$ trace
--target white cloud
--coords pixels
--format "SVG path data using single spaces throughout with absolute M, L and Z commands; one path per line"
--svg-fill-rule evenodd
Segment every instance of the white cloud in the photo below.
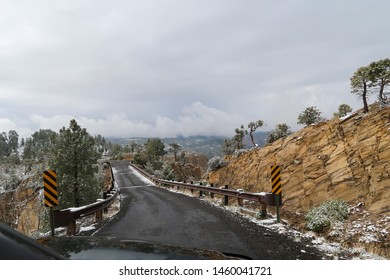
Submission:
M 179 135 L 183 136 L 208 135 L 231 136 L 234 132 L 234 128 L 240 126 L 244 121 L 242 117 L 224 112 L 215 108 L 207 106 L 200 102 L 195 102 L 181 109 L 180 114 L 175 118 L 171 118 L 164 116 L 157 116 L 154 122 L 147 123 L 143 121 L 138 121 L 130 120 L 125 113 L 116 113 L 108 115 L 105 119 L 101 118 L 76 117 L 69 115 L 44 116 L 37 114 L 30 115 L 28 126 L 34 127 L 35 131 L 42 129 L 50 129 L 58 132 L 61 127 L 68 127 L 71 119 L 76 119 L 80 126 L 87 129 L 90 134 L 95 135 L 99 134 L 108 137 L 170 137 Z M 18 125 L 7 119 L 0 119 L 1 127 L 7 127 L 7 129 L 17 129 Z M 29 137 L 33 131 L 21 128 L 26 132 L 30 132 L 30 135 L 23 135 L 23 137 Z
M 17 129 L 17 125 L 12 121 L 6 118 L 0 118 L 0 133 L 3 132 L 8 132 L 10 130 L 15 130 Z
M 70 115 L 56 115 L 49 117 L 45 117 L 41 115 L 37 114 L 32 114 L 30 118 L 31 125 L 33 125 L 35 129 L 39 130 L 40 129 L 50 129 L 54 131 L 59 131 L 63 126 L 67 127 L 68 126 L 71 119 L 75 119 L 75 117 Z
M 157 118 L 155 127 L 162 135 L 160 136 L 179 135 L 185 136 L 202 135 L 208 135 L 229 136 L 234 133 L 234 126 L 238 127 L 243 122 L 243 118 L 237 115 L 227 113 L 212 107 L 209 107 L 200 102 L 196 102 L 183 108 L 180 113 L 177 120 L 173 120 L 169 118 L 160 116 Z

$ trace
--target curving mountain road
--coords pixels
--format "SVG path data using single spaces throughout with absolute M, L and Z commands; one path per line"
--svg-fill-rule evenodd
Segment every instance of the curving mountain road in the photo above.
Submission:
M 185 246 L 231 253 L 245 255 L 255 259 L 322 259 L 324 255 L 315 248 L 300 242 L 296 242 L 284 235 L 276 233 L 268 229 L 255 224 L 233 213 L 211 205 L 199 199 L 168 191 L 154 186 L 142 180 L 137 172 L 130 167 L 128 161 L 113 161 L 112 164 L 116 183 L 120 189 L 121 199 L 121 211 L 99 231 L 94 235 L 101 236 L 112 236 Z

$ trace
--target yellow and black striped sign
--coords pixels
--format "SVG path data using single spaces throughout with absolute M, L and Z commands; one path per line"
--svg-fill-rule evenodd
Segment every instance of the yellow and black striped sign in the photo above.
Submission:
M 58 192 L 57 175 L 55 171 L 50 169 L 49 170 L 43 172 L 44 190 L 44 203 L 46 207 L 50 207 L 57 206 L 58 204 Z
M 271 167 L 271 174 L 272 192 L 274 194 L 280 194 L 282 189 L 281 188 L 281 177 L 280 166 L 276 165 L 272 166 Z

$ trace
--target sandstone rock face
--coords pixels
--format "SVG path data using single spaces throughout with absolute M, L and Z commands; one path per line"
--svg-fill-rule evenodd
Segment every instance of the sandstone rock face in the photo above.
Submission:
M 44 212 L 43 199 L 43 195 L 40 189 L 31 185 L 31 180 L 26 180 L 21 183 L 16 190 L 4 193 L 0 197 L 0 220 L 10 225 L 22 233 L 29 236 L 42 227 L 42 217 L 39 216 Z
M 180 161 L 174 162 L 172 157 L 171 159 L 172 163 L 171 165 L 174 171 L 175 177 L 177 181 L 197 181 L 201 180 L 207 169 L 208 158 L 205 155 L 192 153 L 187 153 L 184 158 L 181 158 Z
M 365 114 L 358 112 L 344 120 L 335 119 L 302 129 L 286 138 L 278 140 L 261 148 L 253 149 L 238 157 L 231 157 L 227 166 L 213 172 L 208 175 L 209 182 L 219 186 L 226 185 L 233 189 L 242 188 L 251 192 L 271 192 L 270 177 L 270 169 L 272 165 L 280 165 L 282 177 L 282 195 L 284 204 L 283 208 L 290 211 L 306 211 L 318 205 L 327 200 L 339 199 L 351 204 L 358 202 L 364 202 L 367 210 L 373 213 L 382 213 L 390 211 L 390 108 L 381 109 L 375 105 Z

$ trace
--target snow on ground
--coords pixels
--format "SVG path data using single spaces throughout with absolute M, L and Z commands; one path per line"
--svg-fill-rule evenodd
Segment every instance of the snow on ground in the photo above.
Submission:
M 232 206 L 221 206 L 221 203 L 217 203 L 218 207 L 222 207 L 227 210 L 236 213 L 258 225 L 269 229 L 280 234 L 283 234 L 298 242 L 302 240 L 310 241 L 312 245 L 321 251 L 324 252 L 328 259 L 360 259 L 383 260 L 384 258 L 376 254 L 370 253 L 362 248 L 356 247 L 348 248 L 344 247 L 338 242 L 332 242 L 314 232 L 310 231 L 304 233 L 292 228 L 287 220 L 281 220 L 281 223 L 278 223 L 276 217 L 269 214 L 267 219 L 260 219 L 248 211 L 242 209 L 242 207 Z M 370 243 L 379 241 L 375 236 L 375 231 L 373 226 L 367 226 L 358 233 L 362 235 L 361 239 Z M 344 232 L 343 235 L 347 236 L 357 232 L 352 228 L 350 232 L 345 231 L 348 225 L 343 225 L 340 223 L 333 228 L 334 231 L 342 227 Z M 382 230 L 386 235 L 388 230 Z M 390 220 L 390 216 L 386 218 Z
M 150 185 L 154 185 L 154 183 L 145 177 L 139 172 L 136 169 L 131 166 L 129 166 L 129 168 L 134 174 L 139 179 L 146 184 Z
M 305 232 L 301 232 L 293 228 L 287 220 L 282 219 L 280 224 L 277 221 L 276 216 L 268 214 L 268 219 L 260 219 L 257 211 L 233 205 L 224 206 L 221 198 L 212 198 L 204 196 L 201 199 L 205 202 L 230 212 L 259 225 L 273 231 L 287 236 L 298 242 L 302 240 L 309 241 L 315 247 L 324 253 L 328 259 L 358 259 L 383 260 L 384 258 L 376 254 L 370 253 L 360 246 L 354 247 L 346 247 L 342 246 L 341 241 L 353 239 L 362 242 L 373 243 L 383 241 L 383 238 L 378 238 L 378 236 L 387 237 L 388 235 L 390 220 L 390 216 L 379 219 L 375 224 L 367 219 L 360 220 L 358 219 L 334 225 L 332 230 L 328 235 L 333 236 L 338 238 L 325 238 L 319 234 L 311 231 Z M 195 191 L 193 195 L 190 191 L 181 191 L 171 188 L 170 191 L 191 196 L 198 196 Z M 360 211 L 367 216 L 368 213 L 358 209 L 362 205 L 358 204 L 350 209 L 351 214 Z M 334 242 L 332 239 L 339 240 Z M 350 226 L 350 223 L 356 226 Z

